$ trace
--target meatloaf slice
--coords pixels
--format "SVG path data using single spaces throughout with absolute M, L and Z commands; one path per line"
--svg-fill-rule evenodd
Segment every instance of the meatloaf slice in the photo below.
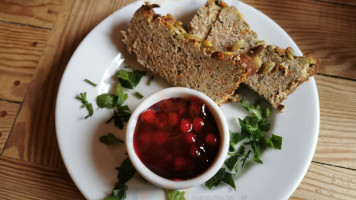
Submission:
M 293 51 L 290 47 L 286 49 L 282 49 L 273 45 L 265 45 L 263 41 L 259 40 L 257 35 L 249 26 L 244 19 L 243 15 L 235 7 L 221 6 L 226 4 L 219 0 L 219 5 L 221 8 L 218 17 L 212 25 L 208 25 L 210 30 L 200 33 L 196 31 L 193 33 L 197 35 L 202 35 L 201 37 L 206 38 L 206 43 L 210 43 L 216 50 L 227 52 L 245 53 L 250 55 L 254 61 L 256 67 L 263 67 L 258 71 L 260 72 L 246 78 L 245 84 L 264 98 L 274 107 L 280 110 L 285 106 L 280 103 L 302 83 L 315 74 L 320 61 L 316 56 L 309 54 L 299 57 L 294 56 Z M 201 13 L 194 16 L 195 21 L 199 21 L 199 16 L 205 16 Z M 194 30 L 200 30 L 202 27 L 195 26 Z M 208 10 L 200 8 L 200 10 Z M 207 32 L 208 34 L 204 35 Z
M 129 53 L 136 54 L 139 63 L 148 69 L 158 74 L 174 86 L 193 88 L 206 94 L 210 97 L 219 105 L 228 99 L 234 92 L 241 82 L 245 81 L 247 75 L 256 71 L 252 60 L 247 54 L 235 54 L 225 55 L 220 52 L 211 51 L 208 47 L 204 46 L 199 38 L 193 35 L 186 34 L 185 30 L 181 27 L 181 23 L 175 20 L 173 16 L 169 15 L 165 16 L 160 16 L 153 11 L 153 8 L 159 6 L 146 4 L 137 10 L 131 20 L 127 31 L 121 31 L 124 37 L 123 41 L 126 45 Z
M 294 56 L 291 48 L 283 49 L 273 45 L 261 45 L 251 50 L 251 55 L 257 63 L 263 63 L 257 73 L 246 78 L 245 84 L 250 88 L 256 92 L 262 97 L 268 101 L 271 105 L 279 110 L 283 110 L 284 106 L 280 103 L 301 84 L 311 76 L 315 74 L 320 61 L 317 57 L 311 54 L 306 54 L 303 56 Z
M 200 38 L 203 39 L 209 34 L 211 27 L 211 26 L 216 20 L 221 9 L 220 3 L 218 1 L 214 0 L 208 0 L 205 5 L 199 9 L 189 24 L 188 28 L 190 33 L 195 35 Z

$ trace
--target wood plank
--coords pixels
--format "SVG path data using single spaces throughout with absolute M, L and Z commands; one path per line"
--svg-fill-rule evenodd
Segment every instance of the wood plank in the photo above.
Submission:
M 43 51 L 50 31 L 48 30 L 5 23 L 0 23 L 0 99 L 3 99 L 15 101 L 23 101 L 24 96 L 31 81 Z
M 23 24 L 41 27 L 48 28 L 52 28 L 55 21 L 61 8 L 61 0 L 25 0 L 27 1 L 21 0 L 0 0 L 0 20 L 10 22 Z
M 297 189 L 291 197 L 290 200 L 308 200 L 312 199 L 335 200 L 349 200 L 356 199 L 356 171 L 335 167 L 325 165 L 312 162 L 307 173 L 303 180 Z
M 84 198 L 74 184 L 71 179 L 68 173 L 65 169 L 55 169 L 23 161 L 2 157 L 0 159 L 0 183 L 1 181 L 0 193 L 1 199 L 72 199 L 84 199 Z
M 320 101 L 320 109 L 321 113 L 320 122 L 320 133 L 317 148 L 313 160 L 315 161 L 356 169 L 356 137 L 355 133 L 356 127 L 356 81 L 352 81 L 343 79 L 329 77 L 318 75 L 316 78 Z
M 119 8 L 129 3 L 129 1 L 115 1 L 107 0 L 93 1 L 79 0 L 75 1 L 69 0 L 62 1 L 62 8 L 63 12 L 59 13 L 58 18 L 53 28 L 45 49 L 46 55 L 41 58 L 38 68 L 29 88 L 14 126 L 3 153 L 4 156 L 33 162 L 49 166 L 58 167 L 62 167 L 63 165 L 59 151 L 55 133 L 54 115 L 56 96 L 61 77 L 70 57 L 79 43 L 90 30 L 104 18 Z
M 294 40 L 304 53 L 307 52 L 312 53 L 321 58 L 322 62 L 319 71 L 320 73 L 356 79 L 356 7 L 315 1 L 302 0 L 298 1 L 287 1 L 273 0 L 269 1 L 251 0 L 242 0 L 260 10 L 278 23 Z
M 356 1 L 354 0 L 315 0 L 318 1 L 329 3 L 339 4 L 347 6 L 356 6 Z
M 20 105 L 15 103 L 11 103 L 4 101 L 0 100 L 0 156 L 10 131 L 15 121 Z

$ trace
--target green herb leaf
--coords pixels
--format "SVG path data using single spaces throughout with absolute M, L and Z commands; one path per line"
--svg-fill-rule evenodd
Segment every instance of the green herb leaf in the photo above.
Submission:
M 280 150 L 282 146 L 282 138 L 283 137 L 279 136 L 272 134 L 271 141 L 273 143 L 273 147 L 276 149 L 279 149 Z
M 122 70 L 119 70 L 118 76 L 119 80 L 123 87 L 127 88 L 132 89 L 137 86 L 143 76 L 147 74 L 146 73 L 145 71 L 133 70 L 132 72 L 121 69 Z
M 221 168 L 216 174 L 205 183 L 205 185 L 208 189 L 212 189 L 210 188 L 214 187 L 218 186 L 224 177 L 225 175 L 225 169 L 223 168 Z
M 226 159 L 224 163 L 227 168 L 231 171 L 235 166 L 239 158 L 239 155 L 236 155 L 232 156 L 227 159 Z
M 139 92 L 135 92 L 135 95 L 140 99 L 144 98 L 144 96 Z
M 113 108 L 116 104 L 118 97 L 118 96 L 114 94 L 104 93 L 106 94 L 102 94 L 96 97 L 98 98 L 96 100 L 98 107 L 103 108 Z
M 110 108 L 114 108 L 114 112 L 113 116 L 105 123 L 109 123 L 113 120 L 114 120 L 115 126 L 123 130 L 124 122 L 127 122 L 131 114 L 130 111 L 129 107 L 127 105 L 123 106 L 122 105 L 127 99 L 129 94 L 125 93 L 124 93 L 123 89 L 120 83 L 118 87 L 117 86 L 117 91 L 118 95 L 112 94 L 103 94 L 98 96 L 97 99 L 97 103 L 100 108 L 105 108 L 103 107 Z
M 259 119 L 263 118 L 262 117 L 262 114 L 260 108 L 259 106 L 258 108 L 259 103 L 258 105 L 257 101 L 255 105 L 249 104 L 246 103 L 245 99 L 242 99 L 241 102 L 242 107 L 244 107 L 247 111 L 251 112 Z
M 264 146 L 268 147 L 273 148 L 274 146 L 271 140 L 267 137 L 264 138 L 265 142 L 264 140 Z
M 223 182 L 231 186 L 236 192 L 236 186 L 233 179 L 233 174 L 229 173 L 230 172 L 225 172 L 224 176 L 222 180 Z
M 118 176 L 119 180 L 119 184 L 122 185 L 124 184 L 133 177 L 136 171 L 129 158 L 127 157 L 122 163 L 120 167 L 117 168 L 117 169 L 119 172 Z
M 117 185 L 116 187 L 116 184 L 114 188 L 115 188 L 117 189 L 113 189 L 111 194 L 104 198 L 104 200 L 122 200 L 126 199 L 126 192 L 128 187 L 126 186 L 128 185 L 119 185 L 121 186 Z
M 231 174 L 230 172 L 225 172 L 225 168 L 221 168 L 215 176 L 210 179 L 204 184 L 210 189 L 215 186 L 217 186 L 222 182 L 226 183 L 232 187 L 236 190 L 236 186 L 234 182 L 233 176 L 238 173 L 239 167 L 241 163 L 241 168 L 243 168 L 252 151 L 253 153 L 253 161 L 258 163 L 263 164 L 263 162 L 260 157 L 262 152 L 268 147 L 271 147 L 277 149 L 281 149 L 282 142 L 282 138 L 278 136 L 272 134 L 271 138 L 266 137 L 264 132 L 268 131 L 270 129 L 270 125 L 267 119 L 270 116 L 271 112 L 269 108 L 261 106 L 260 102 L 256 100 L 255 104 L 249 104 L 242 98 L 241 105 L 252 114 L 244 118 L 244 120 L 238 118 L 238 121 L 241 127 L 241 133 L 236 133 L 230 132 L 230 140 L 229 153 L 230 157 L 225 160 L 225 165 L 227 169 L 231 171 L 235 168 L 235 174 Z M 243 140 L 245 141 L 236 152 L 235 146 Z M 245 155 L 245 145 L 250 145 L 251 147 Z M 244 157 L 241 160 L 240 157 Z
M 136 171 L 128 157 L 127 157 L 117 169 L 119 171 L 118 178 L 119 179 L 118 181 L 115 185 L 110 195 L 109 195 L 104 199 L 107 200 L 122 200 L 126 199 L 126 195 L 127 187 L 126 182 L 130 180 L 134 175 Z
M 165 189 L 165 191 L 168 197 L 168 200 L 185 200 L 184 193 L 185 195 L 185 192 L 177 190 L 171 189 Z
M 261 130 L 266 132 L 270 130 L 270 125 L 267 120 L 268 119 L 262 119 L 262 120 L 258 122 L 258 125 Z
M 255 163 L 263 164 L 263 162 L 260 158 L 260 146 L 255 143 L 254 144 L 253 142 L 251 146 L 254 152 L 253 161 L 257 162 Z
M 123 130 L 124 122 L 127 122 L 131 114 L 129 109 L 127 105 L 124 106 L 120 106 L 122 107 L 117 108 L 117 110 L 114 110 L 114 117 L 113 115 L 115 126 Z
M 131 115 L 130 110 L 128 106 L 129 105 L 124 105 L 126 106 L 121 106 L 117 108 L 118 109 L 114 111 L 114 121 L 116 116 L 117 119 L 118 117 L 123 122 L 127 122 L 129 119 Z
M 123 90 L 121 84 L 119 84 L 117 88 L 118 96 L 116 104 L 116 106 L 120 107 L 128 98 L 128 94 L 123 92 Z
M 234 152 L 236 150 L 235 147 L 238 143 L 247 137 L 249 136 L 245 134 L 243 135 L 237 132 L 236 133 L 232 132 L 230 132 L 230 141 L 229 152 Z
M 268 118 L 270 116 L 271 112 L 270 108 L 266 107 L 261 109 L 262 111 L 262 115 L 264 118 Z
M 245 155 L 243 159 L 242 158 L 242 163 L 241 167 L 243 168 L 247 159 L 247 157 L 248 159 L 251 152 L 251 150 L 249 150 Z
M 95 87 L 98 85 L 96 84 L 91 81 L 87 79 L 84 80 L 84 81 L 90 84 Z
M 120 84 L 119 85 L 117 88 L 118 95 L 113 94 L 109 93 L 102 94 L 97 97 L 97 103 L 98 107 L 103 108 L 112 108 L 116 106 L 120 106 L 127 100 L 128 96 L 128 94 L 123 92 L 123 90 Z
M 229 185 L 235 189 L 236 191 L 236 187 L 234 182 L 233 177 L 234 174 L 228 173 L 230 172 L 225 172 L 225 169 L 223 168 L 221 168 L 214 176 L 205 183 L 205 186 L 209 189 L 210 189 L 217 186 L 222 182 L 223 182 Z
M 99 141 L 107 145 L 115 145 L 119 143 L 125 143 L 122 140 L 117 138 L 114 134 L 110 133 L 107 133 L 109 134 L 99 137 Z
M 148 80 L 146 84 L 148 85 L 146 86 L 150 86 L 153 80 L 154 80 L 154 76 L 152 74 L 149 80 Z
M 93 109 L 92 104 L 87 101 L 86 96 L 86 92 L 82 93 L 80 93 L 80 97 L 78 96 L 75 98 L 81 101 L 83 103 L 82 108 L 85 107 L 86 107 L 87 111 L 88 109 L 88 115 L 84 118 L 86 119 L 91 116 L 93 115 Z

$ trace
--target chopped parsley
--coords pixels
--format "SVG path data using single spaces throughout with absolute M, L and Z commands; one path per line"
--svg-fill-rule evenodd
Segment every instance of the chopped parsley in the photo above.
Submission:
M 119 106 L 114 110 L 114 114 L 113 117 L 115 126 L 123 130 L 124 122 L 128 122 L 129 119 L 131 115 L 129 107 L 126 105 L 124 106 Z
M 111 194 L 104 198 L 106 199 L 103 200 L 122 200 L 126 199 L 126 193 L 128 186 L 127 188 L 126 182 L 130 180 L 134 175 L 136 172 L 136 170 L 132 164 L 129 158 L 127 157 L 118 168 L 115 168 L 119 171 L 118 178 L 118 182 L 117 182 L 112 190 Z
M 118 97 L 117 95 L 108 93 L 104 93 L 106 94 L 102 94 L 98 96 L 96 100 L 97 102 L 98 107 L 103 108 L 113 108 L 116 104 Z
M 80 96 L 78 96 L 74 97 L 82 102 L 82 108 L 84 108 L 85 107 L 88 111 L 89 114 L 84 118 L 86 119 L 91 116 L 93 115 L 93 109 L 92 104 L 88 102 L 86 96 L 86 92 L 82 93 L 80 93 Z
M 146 75 L 146 72 L 144 71 L 135 70 L 135 69 L 131 72 L 132 71 L 128 71 L 121 69 L 120 71 L 119 69 L 118 77 L 121 84 L 124 88 L 132 89 L 137 86 L 143 76 Z
M 117 89 L 117 95 L 115 94 L 107 93 L 99 95 L 96 100 L 98 107 L 103 108 L 114 108 L 114 113 L 112 117 L 106 122 L 109 123 L 113 120 L 116 127 L 123 129 L 124 123 L 125 122 L 127 122 L 131 114 L 129 107 L 127 105 L 123 106 L 122 104 L 128 99 L 128 94 L 124 93 L 123 89 L 120 83 Z
M 150 78 L 147 82 L 146 85 L 149 86 L 150 86 L 153 80 L 154 80 L 154 76 L 152 74 Z
M 135 95 L 140 99 L 144 98 L 144 96 L 139 92 L 135 92 Z
M 233 179 L 233 174 L 230 173 L 225 171 L 225 168 L 221 168 L 214 176 L 205 183 L 205 186 L 209 189 L 210 189 L 217 186 L 222 182 L 223 182 L 229 185 L 235 189 L 236 191 L 236 186 Z
M 265 135 L 265 132 L 269 131 L 271 125 L 267 122 L 271 112 L 268 107 L 263 107 L 259 101 L 256 101 L 255 104 L 249 104 L 242 98 L 241 103 L 243 108 L 250 112 L 250 115 L 244 118 L 244 120 L 238 119 L 239 124 L 241 127 L 241 132 L 239 133 L 230 132 L 229 158 L 225 160 L 225 166 L 229 171 L 225 172 L 225 168 L 221 168 L 214 176 L 205 183 L 205 186 L 210 189 L 217 186 L 222 182 L 226 183 L 232 187 L 236 190 L 236 188 L 233 177 L 238 173 L 239 165 L 242 169 L 245 164 L 251 153 L 253 153 L 252 160 L 257 163 L 264 164 L 260 157 L 263 151 L 268 148 L 281 149 L 282 145 L 282 137 L 273 134 L 270 138 Z M 236 149 L 237 143 L 243 142 L 237 150 Z M 250 149 L 245 153 L 246 148 Z M 234 171 L 234 174 L 229 172 Z
M 185 197 L 184 196 L 185 192 L 173 189 L 165 189 L 165 193 L 167 194 L 168 198 L 168 200 L 185 200 Z
M 87 79 L 84 80 L 84 81 L 95 87 L 97 86 L 97 84 L 92 82 L 93 81 L 91 81 Z
M 124 143 L 124 141 L 121 141 L 123 140 L 117 138 L 113 133 L 107 133 L 109 134 L 99 137 L 99 141 L 107 145 L 115 145 L 119 143 Z

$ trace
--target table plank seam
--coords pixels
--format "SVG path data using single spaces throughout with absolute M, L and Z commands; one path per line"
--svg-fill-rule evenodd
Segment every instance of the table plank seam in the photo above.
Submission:
M 333 2 L 325 0 L 309 0 L 311 1 L 325 3 L 337 5 L 346 6 L 356 7 L 355 5 L 353 5 L 342 3 Z
M 19 101 L 9 100 L 4 99 L 0 98 L 0 101 L 4 101 L 10 103 L 18 104 L 20 105 L 23 103 Z
M 345 169 L 349 170 L 356 171 L 356 169 L 351 168 L 347 167 L 340 166 L 338 165 L 330 164 L 322 162 L 316 161 L 311 161 L 314 163 L 322 165 L 326 165 L 332 167 Z
M 317 73 L 317 75 L 319 75 L 327 77 L 336 78 L 346 80 L 352 81 L 356 81 L 356 79 L 344 77 L 339 76 L 335 75 L 331 75 L 322 73 Z
M 7 137 L 3 147 L 0 151 L 0 155 L 1 157 L 3 153 L 6 148 L 7 143 L 11 135 L 11 133 L 15 125 L 15 123 L 17 119 L 17 118 L 19 115 L 22 105 L 21 101 L 19 105 L 20 105 L 20 106 L 17 112 L 14 120 L 12 124 Z
M 42 29 L 48 30 L 52 30 L 52 28 L 43 27 L 39 26 L 26 24 L 14 22 L 8 21 L 0 20 L 1 23 L 13 24 L 16 25 L 29 27 L 33 28 Z

